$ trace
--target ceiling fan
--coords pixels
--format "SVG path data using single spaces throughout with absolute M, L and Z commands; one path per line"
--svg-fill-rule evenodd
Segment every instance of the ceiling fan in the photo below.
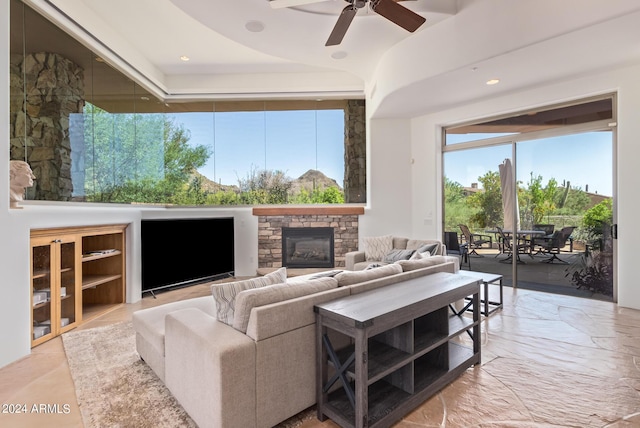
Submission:
M 326 46 L 332 46 L 339 45 L 342 41 L 358 10 L 363 8 L 368 4 L 373 11 L 410 32 L 416 31 L 427 19 L 396 3 L 404 0 L 345 0 L 348 4 L 342 11 L 325 45 Z M 315 3 L 319 3 L 328 0 L 270 0 L 270 5 L 274 8 L 292 7 Z

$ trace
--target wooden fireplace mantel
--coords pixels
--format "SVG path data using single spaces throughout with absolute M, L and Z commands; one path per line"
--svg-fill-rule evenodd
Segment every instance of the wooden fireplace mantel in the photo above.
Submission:
M 295 215 L 364 215 L 364 206 L 347 206 L 339 205 L 337 206 L 295 206 L 257 207 L 253 207 L 253 216 L 272 216 Z

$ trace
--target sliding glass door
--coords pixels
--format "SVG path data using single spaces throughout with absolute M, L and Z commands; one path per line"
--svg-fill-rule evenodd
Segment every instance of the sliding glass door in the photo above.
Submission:
M 519 287 L 579 296 L 608 299 L 613 298 L 613 241 L 611 231 L 613 220 L 613 138 L 612 131 L 604 130 L 537 139 L 516 143 L 516 174 L 519 190 L 519 209 L 521 229 L 545 232 L 541 235 L 536 232 L 524 236 L 526 243 L 530 244 L 527 255 L 517 269 Z
M 443 150 L 443 227 L 445 243 L 451 239 L 468 254 L 462 261 L 462 269 L 501 274 L 505 285 L 548 292 L 615 301 L 614 262 L 615 239 L 614 184 L 614 146 L 613 97 L 562 107 L 446 129 Z

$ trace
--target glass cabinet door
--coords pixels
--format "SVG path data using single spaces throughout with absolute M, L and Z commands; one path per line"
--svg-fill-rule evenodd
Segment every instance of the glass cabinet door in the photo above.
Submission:
M 47 340 L 52 336 L 51 320 L 55 318 L 55 304 L 52 304 L 51 297 L 51 292 L 53 283 L 52 246 L 48 243 L 44 245 L 36 245 L 32 247 L 32 303 L 33 307 L 32 316 L 32 341 L 39 342 Z
M 60 242 L 59 247 L 60 256 L 59 259 L 60 284 L 58 296 L 60 312 L 59 327 L 61 332 L 66 331 L 68 326 L 73 325 L 76 320 L 76 313 L 77 309 L 76 300 L 76 272 L 77 268 L 76 263 L 76 244 L 73 240 L 72 242 Z
M 35 346 L 74 327 L 76 322 L 80 320 L 79 309 L 81 302 L 78 292 L 79 270 L 79 254 L 77 250 L 77 240 L 75 236 L 63 236 L 59 238 L 44 237 L 32 238 L 31 243 L 31 253 L 32 321 L 32 346 Z

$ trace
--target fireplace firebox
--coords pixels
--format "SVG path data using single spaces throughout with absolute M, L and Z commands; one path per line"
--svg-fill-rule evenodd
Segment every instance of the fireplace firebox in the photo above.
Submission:
M 282 266 L 293 268 L 330 268 L 334 267 L 334 229 L 330 227 L 306 227 L 294 228 L 282 227 Z

